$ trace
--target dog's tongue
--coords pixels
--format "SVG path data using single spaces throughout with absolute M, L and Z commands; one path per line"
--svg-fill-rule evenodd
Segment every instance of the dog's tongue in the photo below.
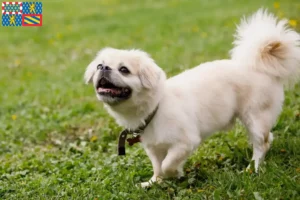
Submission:
M 105 88 L 97 88 L 97 92 L 104 92 L 105 90 Z
M 112 88 L 99 88 L 98 87 L 97 92 L 101 93 L 99 92 L 105 92 L 116 93 L 120 93 L 120 91 L 116 89 Z

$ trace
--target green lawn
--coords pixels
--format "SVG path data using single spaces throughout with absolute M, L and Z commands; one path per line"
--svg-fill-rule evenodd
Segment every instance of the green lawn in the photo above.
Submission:
M 283 112 L 273 130 L 276 138 L 259 174 L 243 172 L 250 160 L 252 153 L 244 130 L 239 124 L 227 134 L 219 134 L 206 141 L 188 161 L 185 167 L 186 177 L 180 180 L 167 180 L 161 185 L 155 185 L 149 189 L 135 188 L 135 184 L 149 179 L 153 173 L 150 161 L 139 144 L 127 149 L 127 157 L 117 157 L 117 135 L 121 129 L 104 110 L 102 104 L 97 101 L 92 87 L 84 85 L 83 76 L 85 68 L 98 50 L 106 46 L 121 48 L 139 48 L 149 52 L 161 67 L 171 76 L 206 61 L 227 58 L 232 43 L 235 26 L 241 16 L 252 13 L 262 6 L 268 8 L 279 16 L 289 18 L 298 31 L 300 30 L 300 0 L 282 0 L 275 3 L 270 0 L 230 1 L 216 0 L 89 0 L 82 1 L 60 0 L 44 0 L 43 5 L 43 27 L 0 27 L 0 161 L 0 199 L 96 199 L 100 200 L 113 199 L 254 199 L 300 199 L 300 85 L 287 93 Z

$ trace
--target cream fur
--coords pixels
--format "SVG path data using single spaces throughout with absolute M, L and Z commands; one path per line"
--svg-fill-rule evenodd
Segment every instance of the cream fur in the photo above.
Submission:
M 130 99 L 115 106 L 110 106 L 104 103 L 107 110 L 121 126 L 128 128 L 137 128 L 159 103 L 159 108 L 155 116 L 142 135 L 142 144 L 152 162 L 154 174 L 148 182 L 142 183 L 142 187 L 148 186 L 164 177 L 183 176 L 182 167 L 188 157 L 201 143 L 205 139 L 217 131 L 227 129 L 237 118 L 244 124 L 248 131 L 253 147 L 253 158 L 257 170 L 271 144 L 273 136 L 270 131 L 281 111 L 284 98 L 284 83 L 299 77 L 300 61 L 299 35 L 294 31 L 287 28 L 286 21 L 279 21 L 272 15 L 263 10 L 259 10 L 251 17 L 242 21 L 237 30 L 235 46 L 231 51 L 231 59 L 214 61 L 202 64 L 165 81 L 165 74 L 146 53 L 135 50 L 104 49 L 88 67 L 85 76 L 87 82 L 92 78 L 95 84 L 97 75 L 95 71 L 95 62 L 104 60 L 114 66 L 113 62 L 126 62 L 135 73 L 128 79 L 116 77 L 131 86 L 135 92 Z M 137 77 L 142 78 L 139 82 Z

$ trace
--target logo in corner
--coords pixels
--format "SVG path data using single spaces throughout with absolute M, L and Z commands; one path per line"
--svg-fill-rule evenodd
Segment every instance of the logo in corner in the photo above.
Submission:
M 42 26 L 42 2 L 3 2 L 2 5 L 2 26 Z

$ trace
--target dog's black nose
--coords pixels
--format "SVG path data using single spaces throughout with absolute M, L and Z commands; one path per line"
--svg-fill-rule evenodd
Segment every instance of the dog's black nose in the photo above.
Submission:
M 100 70 L 101 68 L 101 71 L 108 71 L 112 69 L 108 66 L 101 66 Z

